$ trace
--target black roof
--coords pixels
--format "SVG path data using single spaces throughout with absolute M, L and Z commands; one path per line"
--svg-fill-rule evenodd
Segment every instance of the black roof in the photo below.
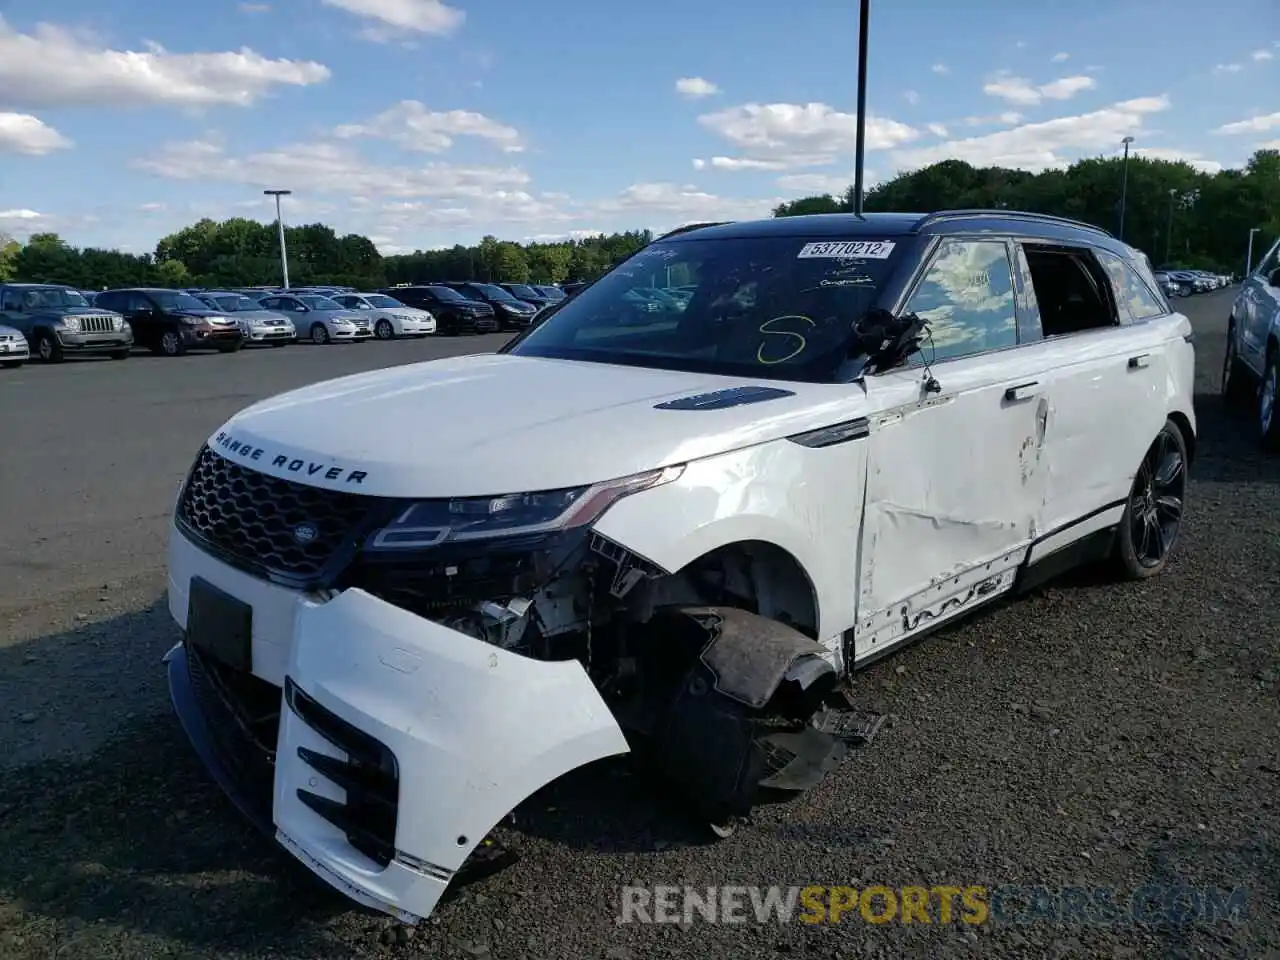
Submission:
M 868 213 L 861 216 L 849 213 L 819 214 L 764 219 L 712 225 L 661 237 L 657 242 L 677 243 L 689 240 L 780 237 L 844 239 L 863 236 L 878 238 L 913 235 L 940 235 L 981 232 L 1063 239 L 1088 237 L 1091 242 L 1103 241 L 1108 247 L 1117 243 L 1111 233 L 1088 223 L 1049 215 L 1001 209 L 987 210 L 962 209 L 925 214 L 917 213 Z
M 68 284 L 46 283 L 14 282 L 0 281 L 0 286 L 15 288 L 30 289 L 66 289 L 75 290 L 79 292 L 78 288 Z

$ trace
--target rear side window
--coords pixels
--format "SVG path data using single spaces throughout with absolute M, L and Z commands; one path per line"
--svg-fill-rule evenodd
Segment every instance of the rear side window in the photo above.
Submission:
M 1165 315 L 1169 312 L 1166 304 L 1123 259 L 1107 251 L 1094 250 L 1107 273 L 1123 318 L 1131 322 L 1146 320 Z
M 1047 338 L 1072 335 L 1098 329 L 1118 326 L 1119 320 L 1114 304 L 1118 299 L 1112 291 L 1109 277 L 1089 248 L 1064 247 L 1025 243 L 1022 248 L 1031 277 L 1039 312 L 1043 336 Z
M 946 240 L 907 303 L 906 312 L 914 313 L 927 322 L 926 333 L 911 360 L 912 364 L 933 363 L 1014 346 L 1018 341 L 1012 274 L 1006 243 L 996 240 Z
M 5 289 L 0 292 L 0 310 L 19 312 L 22 310 L 22 299 L 20 291 L 13 289 Z

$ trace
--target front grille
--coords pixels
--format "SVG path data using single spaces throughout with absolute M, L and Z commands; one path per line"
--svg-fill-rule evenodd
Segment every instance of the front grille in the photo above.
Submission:
M 219 552 L 229 562 L 247 571 L 276 573 L 300 582 L 319 581 L 337 555 L 354 546 L 372 504 L 371 498 L 314 487 L 270 476 L 234 463 L 204 447 L 186 483 L 178 509 L 178 519 L 192 534 Z M 298 537 L 300 529 L 311 535 L 308 540 Z
M 81 332 L 111 332 L 114 328 L 114 319 L 109 316 L 82 316 L 78 318 Z

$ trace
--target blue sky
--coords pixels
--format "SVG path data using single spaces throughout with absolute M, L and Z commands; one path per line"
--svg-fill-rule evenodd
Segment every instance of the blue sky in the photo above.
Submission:
M 73 243 L 149 251 L 159 237 L 202 216 L 274 216 L 262 188 L 292 188 L 286 221 L 322 221 L 371 236 L 385 253 L 474 241 L 486 233 L 516 240 L 764 215 L 780 200 L 843 187 L 851 181 L 856 74 L 857 2 L 816 0 L 781 7 L 756 0 L 522 0 L 213 0 L 184 4 L 163 0 L 0 0 L 0 230 L 16 236 L 53 229 Z M 948 157 L 1036 170 L 1084 157 L 1118 153 L 1124 135 L 1152 156 L 1187 159 L 1209 169 L 1241 165 L 1259 146 L 1280 146 L 1280 9 L 1275 0 L 1074 0 L 1069 4 L 1017 0 L 872 0 L 867 173 L 871 181 Z

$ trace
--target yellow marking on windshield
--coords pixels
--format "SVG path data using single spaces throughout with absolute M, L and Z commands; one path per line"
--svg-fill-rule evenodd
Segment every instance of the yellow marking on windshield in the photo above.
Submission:
M 757 351 L 757 360 L 760 364 L 769 365 L 783 363 L 796 357 L 807 348 L 807 340 L 803 335 L 791 330 L 774 330 L 772 325 L 782 321 L 793 320 L 801 320 L 812 326 L 816 326 L 816 321 L 806 316 L 800 315 L 783 315 L 771 319 L 763 323 L 758 329 L 763 336 L 783 336 L 792 338 L 800 344 L 791 352 L 782 357 L 766 358 L 765 353 L 765 346 L 767 341 L 760 344 Z

